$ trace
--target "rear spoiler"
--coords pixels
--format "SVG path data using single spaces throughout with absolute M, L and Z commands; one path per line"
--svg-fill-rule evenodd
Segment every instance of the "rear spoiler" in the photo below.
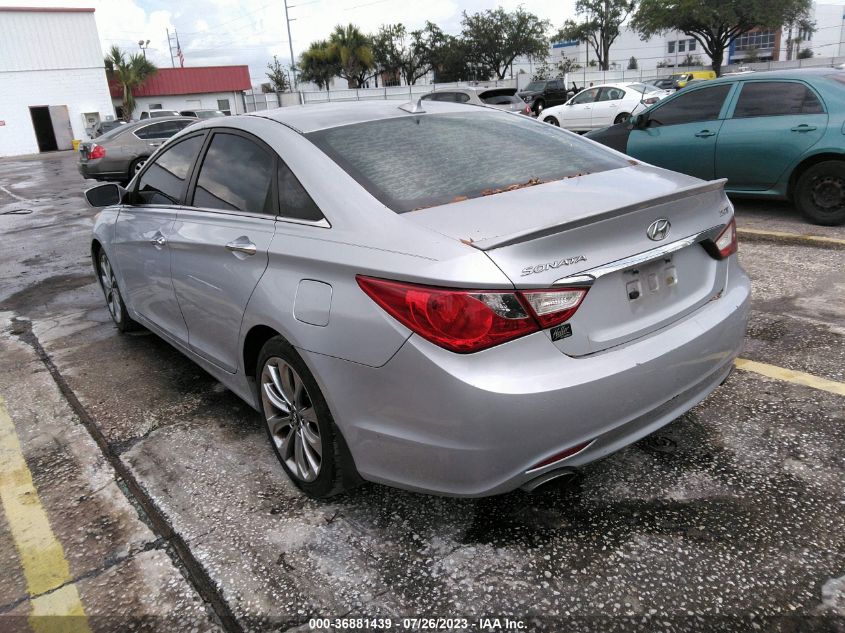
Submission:
M 716 180 L 704 182 L 681 188 L 668 194 L 599 213 L 578 218 L 558 224 L 549 225 L 544 227 L 527 229 L 509 235 L 499 236 L 472 242 L 471 246 L 483 251 L 504 247 L 526 242 L 616 217 L 641 210 L 646 208 L 705 193 L 724 189 L 727 179 L 723 178 Z

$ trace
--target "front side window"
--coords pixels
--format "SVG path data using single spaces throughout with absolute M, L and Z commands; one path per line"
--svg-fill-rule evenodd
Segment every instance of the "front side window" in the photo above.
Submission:
M 311 141 L 375 197 L 395 212 L 402 213 L 559 180 L 573 176 L 600 172 L 627 166 L 626 160 L 589 141 L 521 116 L 483 110 L 479 112 L 405 116 L 330 128 L 305 134 Z
M 733 118 L 741 118 L 803 114 L 818 114 L 824 112 L 823 107 L 813 91 L 809 90 L 804 84 L 793 82 L 773 82 L 748 82 L 743 85 L 734 113 Z
M 596 101 L 600 88 L 591 88 L 583 91 L 571 99 L 570 103 L 573 105 L 577 105 L 591 103 Z
M 717 119 L 725 99 L 731 87 L 731 83 L 699 89 L 681 92 L 677 97 L 664 101 L 649 112 L 649 125 L 675 125 Z
M 203 136 L 195 136 L 179 142 L 164 150 L 143 173 L 139 180 L 136 191 L 139 204 L 154 204 L 167 205 L 180 204 L 185 181 L 190 170 L 191 165 L 198 153 L 203 141 Z
M 254 142 L 242 136 L 224 133 L 216 133 L 212 139 L 199 172 L 192 204 L 196 207 L 273 214 L 271 207 L 271 182 L 275 162 L 272 154 Z

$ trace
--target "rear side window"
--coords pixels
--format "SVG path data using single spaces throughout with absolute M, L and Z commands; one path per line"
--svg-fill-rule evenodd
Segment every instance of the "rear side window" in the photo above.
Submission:
M 523 103 L 522 100 L 515 96 L 499 95 L 501 96 L 481 97 L 481 98 L 484 103 L 490 105 L 498 105 L 521 104 Z
M 191 166 L 198 153 L 203 141 L 203 136 L 195 136 L 179 142 L 163 151 L 143 173 L 137 187 L 138 203 L 143 204 L 152 204 L 171 205 L 180 203 L 185 181 Z
M 665 101 L 659 106 L 650 111 L 649 120 L 653 125 L 673 125 L 718 119 L 724 101 L 731 87 L 731 83 L 694 90 L 681 92 L 678 97 Z
M 816 114 L 823 113 L 823 107 L 813 91 L 809 90 L 804 84 L 793 82 L 748 82 L 743 85 L 733 116 L 737 118 L 789 115 L 800 114 Z
M 280 215 L 287 218 L 311 221 L 319 221 L 324 217 L 319 208 L 286 164 L 280 162 L 278 172 L 278 183 L 280 210 Z
M 193 199 L 193 206 L 206 208 L 274 214 L 271 205 L 271 184 L 275 161 L 274 156 L 256 143 L 242 136 L 224 133 L 216 133 L 212 139 L 199 172 Z
M 148 125 L 136 130 L 134 133 L 137 137 L 143 140 L 168 138 L 174 135 L 192 123 L 194 121 L 166 121 Z
M 579 175 L 604 171 L 627 166 L 626 161 L 595 144 L 548 125 L 521 117 L 484 110 L 470 114 L 463 113 L 405 116 L 320 130 L 305 135 L 372 194 L 390 208 L 400 213 Z

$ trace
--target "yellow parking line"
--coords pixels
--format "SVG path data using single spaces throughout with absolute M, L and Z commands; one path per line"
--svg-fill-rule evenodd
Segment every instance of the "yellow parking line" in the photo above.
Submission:
M 845 383 L 818 377 L 808 373 L 791 370 L 777 366 L 758 362 L 746 359 L 737 358 L 734 362 L 735 366 L 739 369 L 756 373 L 767 377 L 817 389 L 840 395 L 845 395 Z
M 767 237 L 775 239 L 785 239 L 821 244 L 832 244 L 845 246 L 845 239 L 786 232 L 765 230 L 746 228 L 737 228 L 737 232 L 739 236 L 752 236 Z
M 15 427 L 0 395 L 0 499 L 27 583 L 28 592 L 32 599 L 31 626 L 36 632 L 58 630 L 80 632 L 89 631 L 87 620 L 75 585 L 69 584 L 72 579 L 68 563 L 61 545 L 53 533 L 45 510 L 41 503 L 32 479 L 32 474 L 25 461 Z M 72 618 L 56 618 L 51 616 L 77 616 Z

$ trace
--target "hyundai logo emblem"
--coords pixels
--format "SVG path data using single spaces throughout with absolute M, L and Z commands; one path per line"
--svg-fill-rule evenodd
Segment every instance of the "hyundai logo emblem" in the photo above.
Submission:
M 650 224 L 647 230 L 647 237 L 654 241 L 659 241 L 665 239 L 669 233 L 671 225 L 669 220 L 664 218 L 656 220 Z

